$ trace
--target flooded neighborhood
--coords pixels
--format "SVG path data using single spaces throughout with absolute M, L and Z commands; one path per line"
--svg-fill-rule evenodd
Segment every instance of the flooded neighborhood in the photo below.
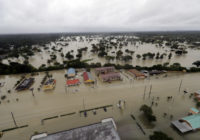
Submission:
M 51 0 L 0 0 L 0 122 L 0 140 L 200 140 L 200 15 L 200 1 L 196 0 L 122 0 Z
M 94 68 L 75 68 L 71 67 L 66 69 L 41 72 L 33 72 L 29 74 L 20 74 L 2 75 L 0 78 L 1 86 L 0 90 L 1 94 L 0 114 L 2 139 L 17 139 L 26 140 L 38 134 L 52 134 L 61 131 L 74 129 L 78 127 L 86 126 L 100 122 L 107 118 L 112 118 L 115 122 L 117 132 L 120 138 L 125 140 L 140 139 L 147 139 L 155 131 L 162 131 L 169 135 L 175 139 L 183 139 L 187 140 L 194 139 L 198 139 L 199 135 L 198 130 L 183 135 L 178 129 L 172 125 L 173 121 L 186 117 L 192 108 L 196 108 L 195 92 L 199 90 L 199 83 L 200 77 L 199 73 L 189 73 L 185 71 L 190 67 L 192 62 L 200 59 L 198 54 L 200 50 L 186 47 L 188 53 L 183 56 L 178 56 L 173 52 L 171 60 L 166 57 L 162 59 L 148 60 L 138 59 L 135 55 L 149 52 L 170 53 L 171 48 L 167 46 L 159 47 L 155 44 L 148 44 L 144 45 L 138 42 L 132 45 L 129 43 L 123 48 L 129 48 L 130 51 L 133 51 L 133 61 L 129 61 L 125 62 L 121 60 L 114 60 L 109 62 L 123 65 L 130 64 L 138 65 L 142 67 L 147 66 L 151 66 L 159 64 L 163 65 L 167 63 L 169 65 L 175 62 L 180 63 L 180 65 L 186 66 L 186 70 L 179 71 L 165 70 L 138 70 L 131 68 L 116 68 L 111 65 L 106 67 L 107 60 L 98 56 L 91 51 L 93 45 L 92 44 L 101 40 L 100 37 L 92 37 L 92 41 L 88 43 L 88 41 L 72 41 L 70 40 L 61 42 L 70 43 L 66 46 L 57 45 L 59 41 L 53 43 L 47 44 L 49 50 L 36 46 L 43 51 L 37 52 L 29 58 L 29 63 L 36 67 L 39 65 L 53 65 L 47 63 L 49 57 L 53 52 L 57 57 L 58 63 L 64 62 L 66 58 L 62 58 L 59 52 L 52 51 L 52 46 L 58 49 L 62 48 L 64 54 L 73 49 L 75 57 L 78 49 L 88 46 L 88 48 L 82 55 L 82 61 L 87 58 L 90 64 L 98 62 L 105 66 Z M 156 122 L 150 123 L 145 117 L 139 108 L 143 105 L 150 106 L 156 118 Z M 13 58 L 4 59 L 2 62 L 6 64 L 10 61 L 22 62 L 23 57 L 15 59 Z M 75 39 L 79 40 L 84 37 L 75 36 Z M 120 49 L 111 49 L 108 53 L 112 51 L 119 51 Z M 128 38 L 137 38 L 134 36 Z M 123 38 L 118 36 L 115 38 Z M 126 54 L 125 49 L 122 49 Z

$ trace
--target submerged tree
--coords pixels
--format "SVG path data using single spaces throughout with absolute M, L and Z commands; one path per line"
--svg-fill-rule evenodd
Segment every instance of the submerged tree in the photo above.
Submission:
M 200 60 L 193 62 L 192 64 L 196 66 L 197 67 L 199 67 L 200 65 Z
M 152 108 L 144 104 L 144 105 L 141 106 L 140 111 L 144 111 L 143 112 L 148 121 L 151 122 L 156 121 L 156 118 L 153 114 Z
M 150 135 L 149 138 L 151 140 L 172 140 L 174 139 L 170 137 L 166 134 L 160 131 L 154 131 L 153 135 Z
M 172 54 L 171 52 L 168 56 L 168 59 L 171 59 L 172 55 Z

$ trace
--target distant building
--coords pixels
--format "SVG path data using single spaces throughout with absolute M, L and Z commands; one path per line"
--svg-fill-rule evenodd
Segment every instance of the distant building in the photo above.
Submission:
M 54 79 L 50 79 L 44 84 L 43 89 L 45 90 L 49 90 L 54 89 L 56 84 L 56 80 Z
M 28 79 L 24 79 L 16 88 L 17 91 L 29 89 L 32 85 L 34 82 L 34 78 L 30 78 Z
M 96 68 L 95 71 L 96 75 L 109 73 L 112 72 L 116 71 L 114 70 L 116 69 L 112 66 L 110 67 L 104 67 Z
M 92 76 L 90 72 L 83 72 L 83 77 L 84 83 L 94 83 L 93 77 Z
M 67 80 L 66 85 L 69 86 L 75 86 L 80 84 L 80 83 L 79 79 L 69 79 L 71 80 Z
M 153 70 L 148 73 L 151 75 L 156 75 L 164 73 L 166 71 Z
M 183 118 L 179 120 L 173 121 L 172 124 L 174 126 L 182 133 L 185 133 L 190 131 L 194 131 L 198 129 L 200 129 L 200 113 L 192 115 L 191 115 Z
M 128 73 L 134 77 L 138 79 L 144 79 L 146 77 L 145 74 L 135 69 L 131 69 L 127 71 L 129 72 Z
M 199 110 L 195 108 L 192 107 L 192 109 L 191 107 L 188 113 L 190 115 L 198 114 L 199 112 Z
M 113 73 L 102 74 L 100 75 L 100 79 L 104 82 L 108 82 L 117 80 L 121 80 L 121 76 L 119 72 L 111 72 Z
M 108 119 L 102 120 L 102 122 L 93 124 L 90 125 L 77 128 L 76 128 L 69 130 L 58 132 L 45 136 L 45 133 L 41 135 L 40 133 L 39 139 L 38 139 L 37 135 L 32 136 L 32 137 L 31 140 L 116 140 L 120 140 L 120 138 L 116 130 L 116 126 L 114 121 L 112 121 L 114 120 L 110 118 Z M 36 139 L 32 139 L 34 137 L 36 137 Z
M 75 77 L 76 73 L 74 68 L 69 68 L 67 71 L 67 77 L 70 78 Z

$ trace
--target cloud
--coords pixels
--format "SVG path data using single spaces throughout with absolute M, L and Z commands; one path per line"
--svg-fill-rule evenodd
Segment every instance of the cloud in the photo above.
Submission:
M 170 30 L 200 30 L 200 0 L 128 0 L 0 0 L 0 33 L 33 33 L 40 32 L 85 32 L 90 31 L 129 31 Z

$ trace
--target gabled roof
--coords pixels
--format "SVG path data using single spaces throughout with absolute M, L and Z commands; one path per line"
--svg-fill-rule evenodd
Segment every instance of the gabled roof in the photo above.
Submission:
M 187 121 L 191 126 L 194 130 L 195 129 L 200 128 L 200 114 L 196 114 L 194 115 L 188 116 L 181 119 Z

